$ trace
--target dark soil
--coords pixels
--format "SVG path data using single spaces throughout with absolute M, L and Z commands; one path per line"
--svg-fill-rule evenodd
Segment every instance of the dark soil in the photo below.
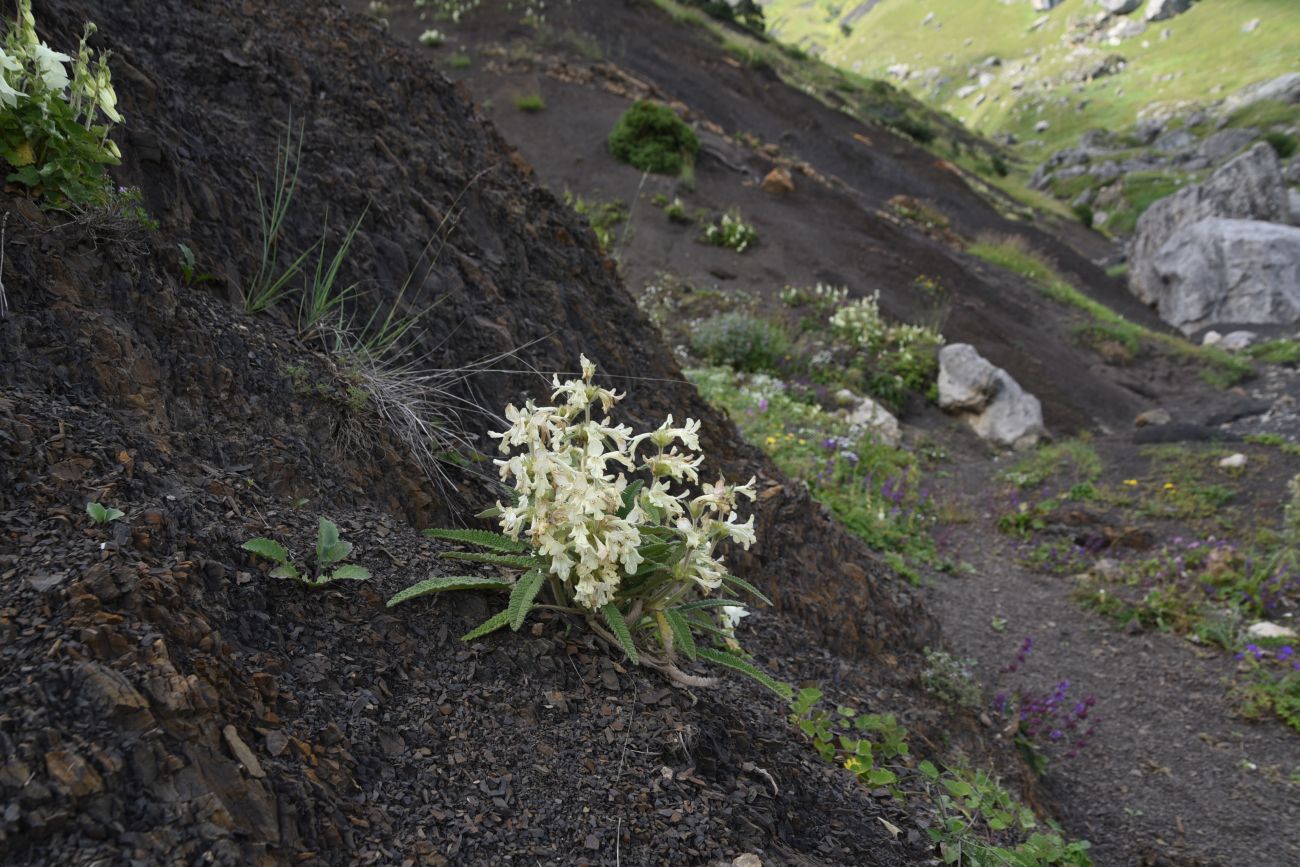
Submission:
M 390 593 L 441 568 L 419 527 L 464 522 L 498 491 L 472 467 L 437 486 L 367 406 L 356 407 L 334 362 L 292 336 L 289 311 L 251 317 L 238 311 L 238 288 L 257 265 L 254 177 L 269 178 L 276 140 L 290 116 L 306 125 L 302 173 L 285 249 L 315 241 L 329 213 L 333 240 L 369 205 L 350 267 L 375 305 L 416 271 L 410 310 L 437 304 L 418 349 L 430 367 L 454 370 L 512 352 L 489 373 L 449 383 L 455 398 L 493 408 L 546 388 L 536 373 L 569 370 L 582 350 L 627 388 L 630 420 L 641 425 L 671 412 L 704 420 L 706 452 L 730 478 L 760 477 L 759 545 L 733 562 L 778 603 L 752 617 L 755 659 L 779 677 L 820 683 L 866 710 L 894 711 L 916 734 L 921 755 L 942 730 L 979 760 L 1018 773 L 1013 755 L 987 745 L 972 717 L 954 721 L 916 687 L 920 648 L 938 637 L 919 597 L 700 401 L 572 212 L 529 179 L 530 170 L 439 73 L 333 3 L 50 2 L 35 5 L 50 42 L 69 45 L 89 17 L 113 56 L 126 127 L 118 182 L 140 185 L 160 232 L 44 213 L 9 194 L 3 281 L 11 313 L 0 325 L 0 757 L 0 860 L 16 864 L 165 863 L 713 863 L 755 852 L 765 863 L 904 864 L 926 859 L 917 823 L 814 755 L 789 727 L 781 701 L 746 681 L 694 696 L 631 668 L 560 620 L 537 619 L 525 636 L 496 636 L 467 648 L 455 639 L 496 603 L 472 596 L 386 610 Z M 321 515 L 335 519 L 375 577 L 369 583 L 315 592 L 272 579 L 238 545 L 254 535 L 274 535 L 302 553 Z M 185 288 L 175 244 L 184 242 L 215 279 Z M 84 512 L 89 500 L 124 510 L 122 520 L 95 528 Z M 499 425 L 487 410 L 462 418 L 471 438 Z M 430 237 L 440 252 L 429 268 L 417 263 Z M 877 816 L 904 830 L 897 842 Z

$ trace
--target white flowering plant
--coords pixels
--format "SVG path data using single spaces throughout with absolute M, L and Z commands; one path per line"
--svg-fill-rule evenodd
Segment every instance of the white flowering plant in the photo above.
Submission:
M 718 222 L 707 226 L 705 230 L 705 238 L 711 245 L 726 247 L 742 253 L 758 241 L 758 233 L 752 225 L 745 223 L 738 210 L 732 209 L 723 215 Z
M 553 377 L 552 406 L 506 407 L 509 429 L 496 435 L 504 457 L 495 461 L 503 481 L 513 482 L 513 502 L 497 504 L 479 517 L 496 517 L 503 532 L 427 529 L 429 537 L 474 545 L 486 551 L 451 551 L 444 558 L 510 567 L 518 577 L 437 576 L 416 584 L 390 598 L 389 606 L 446 590 L 483 589 L 510 591 L 507 607 L 464 636 L 468 641 L 506 626 L 518 631 L 530 611 L 539 607 L 581 616 L 599 637 L 625 652 L 633 664 L 648 665 L 684 686 L 709 686 L 714 679 L 688 674 L 678 666 L 683 659 L 707 662 L 744 673 L 789 699 L 790 687 L 769 677 L 746 659 L 735 637 L 736 624 L 747 612 L 741 592 L 768 601 L 754 586 L 729 572 L 717 548 L 729 540 L 747 549 L 755 540 L 753 515 L 742 522 L 737 509 L 741 500 L 755 500 L 754 484 L 699 483 L 699 422 L 689 419 L 678 427 L 670 415 L 657 429 L 639 434 L 606 416 L 623 396 L 593 383 L 595 366 L 583 356 L 581 377 L 563 382 Z
M 53 50 L 37 36 L 30 0 L 18 0 L 15 20 L 4 22 L 6 30 L 0 48 L 0 159 L 8 164 L 7 182 L 20 184 L 53 204 L 104 204 L 113 193 L 103 167 L 120 163 L 121 153 L 108 135 L 113 125 L 122 122 L 108 64 L 109 52 L 96 55 L 87 43 L 96 26 L 87 23 L 75 58 Z

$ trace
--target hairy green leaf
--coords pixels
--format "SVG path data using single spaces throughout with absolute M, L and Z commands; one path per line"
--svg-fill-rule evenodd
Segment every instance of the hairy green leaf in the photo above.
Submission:
M 322 517 L 319 522 L 316 550 L 318 568 L 323 569 L 343 558 L 335 555 L 340 542 L 338 527 L 335 523 Z
M 467 642 L 488 634 L 506 625 L 509 621 L 509 610 L 503 610 L 492 617 L 479 626 L 462 636 L 461 640 Z
M 529 549 L 527 544 L 504 535 L 488 531 L 469 529 L 462 530 L 430 528 L 423 531 L 425 537 L 470 544 L 504 553 L 521 553 Z
M 754 586 L 748 582 L 734 575 L 728 574 L 723 574 L 723 581 L 748 592 L 768 605 L 772 605 L 771 600 Z
M 745 674 L 775 692 L 787 701 L 793 699 L 793 689 L 790 684 L 778 681 L 771 677 L 749 662 L 732 653 L 711 648 L 699 647 L 696 652 L 700 658 Z
M 105 524 L 118 519 L 124 516 L 124 512 L 115 508 L 106 507 L 97 502 L 92 502 L 87 504 L 86 510 L 88 514 L 96 524 Z
M 241 548 L 248 551 L 281 564 L 287 564 L 289 560 L 288 552 L 282 545 L 268 538 L 255 538 L 244 542 Z
M 625 519 L 631 512 L 635 504 L 637 496 L 644 487 L 644 482 L 639 479 L 634 481 L 625 488 L 622 495 L 622 506 L 616 515 L 621 519 Z
M 387 607 L 392 607 L 408 600 L 439 592 L 455 590 L 506 590 L 513 586 L 512 582 L 502 579 L 488 578 L 477 576 L 436 576 L 417 583 L 399 592 L 388 600 Z
M 302 581 L 303 577 L 295 566 L 289 562 L 285 562 L 276 567 L 269 573 L 270 577 L 297 580 Z
M 518 631 L 532 607 L 535 599 L 546 580 L 546 575 L 541 569 L 534 569 L 523 576 L 517 581 L 512 590 L 507 610 L 510 618 L 510 626 L 512 630 Z
M 611 630 L 632 662 L 639 666 L 639 656 L 633 641 L 631 633 L 621 612 L 615 604 L 611 602 L 604 605 L 601 609 L 603 615 Z
M 501 554 L 481 552 L 456 552 L 442 552 L 439 556 L 444 559 L 472 562 L 478 562 L 509 566 L 524 569 L 533 569 L 543 565 L 543 561 L 538 557 L 529 555 Z
M 372 576 L 369 570 L 361 566 L 352 564 L 347 564 L 338 567 L 330 573 L 327 580 L 332 581 L 347 580 L 356 581 L 367 580 Z
M 671 629 L 673 636 L 675 649 L 683 653 L 691 660 L 695 660 L 697 656 L 696 645 L 687 620 L 680 612 L 672 609 L 665 609 L 663 614 Z
M 710 598 L 706 599 L 694 600 L 674 607 L 676 611 L 690 611 L 715 607 L 732 606 L 742 606 L 745 604 L 738 600 L 723 598 Z

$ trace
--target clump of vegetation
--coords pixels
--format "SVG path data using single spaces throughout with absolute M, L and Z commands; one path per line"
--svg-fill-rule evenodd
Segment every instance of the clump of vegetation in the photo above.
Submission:
M 482 514 L 499 520 L 502 534 L 471 530 L 431 530 L 426 535 L 487 548 L 486 553 L 450 552 L 448 558 L 515 568 L 519 578 L 435 577 L 409 587 L 389 600 L 390 606 L 433 593 L 472 588 L 509 590 L 508 606 L 462 638 L 468 641 L 506 626 L 518 631 L 545 588 L 550 608 L 581 616 L 592 631 L 635 663 L 650 666 L 685 686 L 709 686 L 715 681 L 682 672 L 679 662 L 700 660 L 746 674 L 789 700 L 792 688 L 769 677 L 744 657 L 734 629 L 747 610 L 743 601 L 725 594 L 746 593 L 767 601 L 757 589 L 728 571 L 717 548 L 726 541 L 748 548 L 755 541 L 754 517 L 740 521 L 738 501 L 757 497 L 752 483 L 699 485 L 699 422 L 688 419 L 678 427 L 670 416 L 658 429 L 638 434 L 592 412 L 609 413 L 622 396 L 594 384 L 595 365 L 581 357 L 582 377 L 562 382 L 553 378 L 555 406 L 506 407 L 511 428 L 493 436 L 501 441 L 502 478 L 514 482 L 514 499 Z
M 340 580 L 360 581 L 370 578 L 370 572 L 363 567 L 353 564 L 343 564 L 353 551 L 353 545 L 340 539 L 337 525 L 322 517 L 319 522 L 314 564 L 308 572 L 300 571 L 283 545 L 268 538 L 260 537 L 245 542 L 241 547 L 245 550 L 275 562 L 277 566 L 269 573 L 271 577 L 293 580 L 310 587 L 321 587 Z
M 766 24 L 762 7 L 754 0 L 737 0 L 733 3 L 726 0 L 682 0 L 687 5 L 697 7 L 712 17 L 724 21 L 733 21 L 759 34 L 765 32 Z
M 532 93 L 518 96 L 514 102 L 516 109 L 525 113 L 536 113 L 545 109 L 545 103 L 542 97 L 539 93 Z
M 699 141 L 693 130 L 669 107 L 643 99 L 633 104 L 616 122 L 608 138 L 609 151 L 618 159 L 646 172 L 665 174 L 678 174 L 682 169 L 685 162 L 692 161 L 699 149 Z
M 445 40 L 445 36 L 438 29 L 428 29 L 421 33 L 418 39 L 421 44 L 430 47 L 436 47 L 442 45 Z
M 616 227 L 628 219 L 628 208 L 621 200 L 600 201 L 585 199 L 566 190 L 564 197 L 565 204 L 572 207 L 574 211 L 587 219 L 592 228 L 602 252 L 609 253 L 614 247 L 617 240 Z
M 848 294 L 848 288 L 843 286 L 837 287 L 819 283 L 811 287 L 800 287 L 788 285 L 781 290 L 779 297 L 783 304 L 791 308 L 808 307 L 823 315 L 828 315 L 846 301 Z
M 943 347 L 944 337 L 933 329 L 923 326 L 886 322 L 879 308 L 879 291 L 842 306 L 830 318 L 829 323 L 833 333 L 860 353 L 871 376 L 868 387 L 872 394 L 894 407 L 900 406 L 909 392 L 924 392 L 937 376 L 939 348 Z
M 740 376 L 729 368 L 704 368 L 685 371 L 705 399 L 724 410 L 738 426 L 746 440 L 762 449 L 786 475 L 806 482 L 815 498 L 826 505 L 844 525 L 877 551 L 884 552 L 891 567 L 915 581 L 920 577 L 908 563 L 913 561 L 939 565 L 930 531 L 934 524 L 935 504 L 923 481 L 917 458 L 910 452 L 887 444 L 873 428 L 859 427 L 841 415 L 823 408 L 812 393 L 798 390 L 765 374 Z
M 921 675 L 922 684 L 925 689 L 942 700 L 954 706 L 973 709 L 981 705 L 981 691 L 973 675 L 974 659 L 958 659 L 946 651 L 925 647 L 924 652 L 926 666 Z
M 758 241 L 758 233 L 752 225 L 745 223 L 738 210 L 732 209 L 723 215 L 718 222 L 711 224 L 706 228 L 704 237 L 711 245 L 731 248 L 740 254 Z
M 725 364 L 737 370 L 756 372 L 775 369 L 789 347 L 788 337 L 779 326 L 762 319 L 737 312 L 731 312 L 714 316 L 698 324 L 691 335 L 691 349 L 700 358 L 714 364 Z
M 823 760 L 846 768 L 870 789 L 887 789 L 892 798 L 907 805 L 909 812 L 934 815 L 925 831 L 945 864 L 1014 864 L 1032 867 L 1063 865 L 1086 867 L 1092 863 L 1087 853 L 1091 845 L 1085 841 L 1066 841 L 1052 822 L 1044 831 L 1031 810 L 1018 804 L 993 776 L 962 764 L 942 770 L 928 759 L 915 763 L 909 760 L 908 734 L 892 714 L 862 713 L 847 705 L 836 706 L 833 711 L 822 709 L 823 691 L 807 686 L 791 703 L 791 721 L 810 741 Z
M 1300 341 L 1280 338 L 1260 342 L 1253 344 L 1246 349 L 1246 354 L 1251 357 L 1270 364 L 1293 366 L 1300 366 Z
M 671 202 L 668 202 L 663 205 L 663 211 L 666 217 L 672 222 L 682 224 L 690 224 L 692 220 L 680 198 L 675 197 Z
M 1019 460 L 1013 468 L 1004 474 L 1005 478 L 1022 490 L 1040 487 L 1050 480 L 1060 485 L 1098 482 L 1104 466 L 1099 455 L 1091 443 L 1083 439 L 1073 439 L 1055 443 L 1042 445 Z
M 1284 132 L 1274 131 L 1263 134 L 1262 138 L 1275 152 L 1280 159 L 1288 159 L 1296 153 L 1300 144 L 1295 136 Z
M 108 204 L 114 191 L 104 167 L 121 163 L 121 152 L 109 136 L 113 125 L 123 123 L 112 84 L 107 51 L 97 57 L 86 41 L 96 32 L 95 24 L 87 23 L 75 58 L 53 50 L 37 36 L 30 0 L 18 0 L 15 21 L 5 21 L 6 31 L 0 53 L 0 157 L 11 171 L 6 175 L 7 182 L 20 185 L 53 206 Z

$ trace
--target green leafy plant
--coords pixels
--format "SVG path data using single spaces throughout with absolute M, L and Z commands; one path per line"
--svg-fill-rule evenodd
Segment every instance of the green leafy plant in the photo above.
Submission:
M 192 249 L 184 243 L 178 243 L 177 247 L 181 258 L 181 271 L 183 284 L 187 286 L 194 285 L 212 280 L 214 276 L 209 273 L 196 273 L 196 258 Z
M 926 690 L 949 704 L 974 709 L 981 705 L 981 690 L 973 675 L 974 659 L 958 659 L 946 651 L 925 647 L 924 652 L 926 666 L 921 675 L 922 685 Z
M 670 416 L 659 428 L 640 434 L 592 413 L 596 406 L 606 414 L 622 396 L 593 384 L 595 366 L 582 356 L 582 378 L 554 382 L 553 406 L 506 407 L 510 428 L 499 435 L 502 479 L 514 479 L 514 502 L 489 509 L 481 516 L 498 518 L 502 532 L 431 529 L 426 536 L 485 549 L 444 553 L 448 559 L 501 566 L 518 573 L 512 580 L 463 576 L 439 576 L 417 583 L 389 599 L 390 606 L 438 592 L 478 588 L 510 591 L 507 607 L 461 638 L 468 641 L 507 626 L 518 631 L 533 608 L 541 606 L 579 616 L 606 643 L 622 650 L 634 664 L 650 666 L 684 685 L 709 686 L 714 680 L 686 673 L 678 663 L 702 661 L 745 674 L 788 699 L 792 689 L 768 676 L 746 658 L 735 636 L 735 626 L 748 610 L 734 594 L 746 593 L 767 601 L 753 585 L 728 572 L 716 548 L 726 540 L 748 547 L 754 542 L 753 517 L 742 523 L 737 512 L 738 498 L 755 499 L 754 485 L 727 485 L 723 479 L 694 491 L 703 457 L 697 454 L 700 423 L 689 419 L 678 428 Z
M 726 213 L 716 222 L 706 227 L 704 237 L 707 242 L 715 246 L 727 247 L 741 253 L 758 242 L 758 232 L 752 225 L 745 223 L 739 211 L 733 208 Z
M 756 371 L 774 369 L 789 346 L 789 339 L 780 326 L 762 319 L 737 312 L 730 312 L 713 316 L 697 324 L 691 335 L 691 349 L 698 356 L 712 363 L 725 364 L 737 370 Z
M 100 525 L 104 525 L 123 517 L 125 513 L 118 509 L 104 506 L 97 502 L 91 502 L 87 504 L 86 511 L 95 524 Z
M 676 174 L 682 170 L 684 161 L 693 158 L 699 149 L 699 142 L 693 130 L 669 107 L 649 101 L 643 100 L 633 104 L 617 121 L 608 138 L 608 147 L 613 156 L 646 172 L 665 174 Z
M 264 537 L 254 538 L 240 546 L 245 550 L 275 562 L 277 566 L 269 573 L 272 577 L 290 579 L 311 587 L 320 587 L 340 580 L 359 581 L 369 579 L 370 573 L 366 568 L 353 564 L 343 564 L 353 551 L 353 544 L 340 539 L 337 525 L 325 518 L 320 518 L 315 553 L 314 569 L 303 573 L 292 561 L 287 549 L 279 543 Z
M 54 206 L 105 204 L 113 191 L 104 166 L 120 164 L 121 154 L 109 135 L 113 125 L 124 122 L 117 108 L 106 51 L 96 58 L 87 41 L 97 28 L 87 23 L 75 58 L 55 51 L 37 37 L 30 0 L 18 0 L 15 21 L 5 21 L 6 31 L 0 53 L 0 158 L 11 168 L 5 180 L 22 186 Z

